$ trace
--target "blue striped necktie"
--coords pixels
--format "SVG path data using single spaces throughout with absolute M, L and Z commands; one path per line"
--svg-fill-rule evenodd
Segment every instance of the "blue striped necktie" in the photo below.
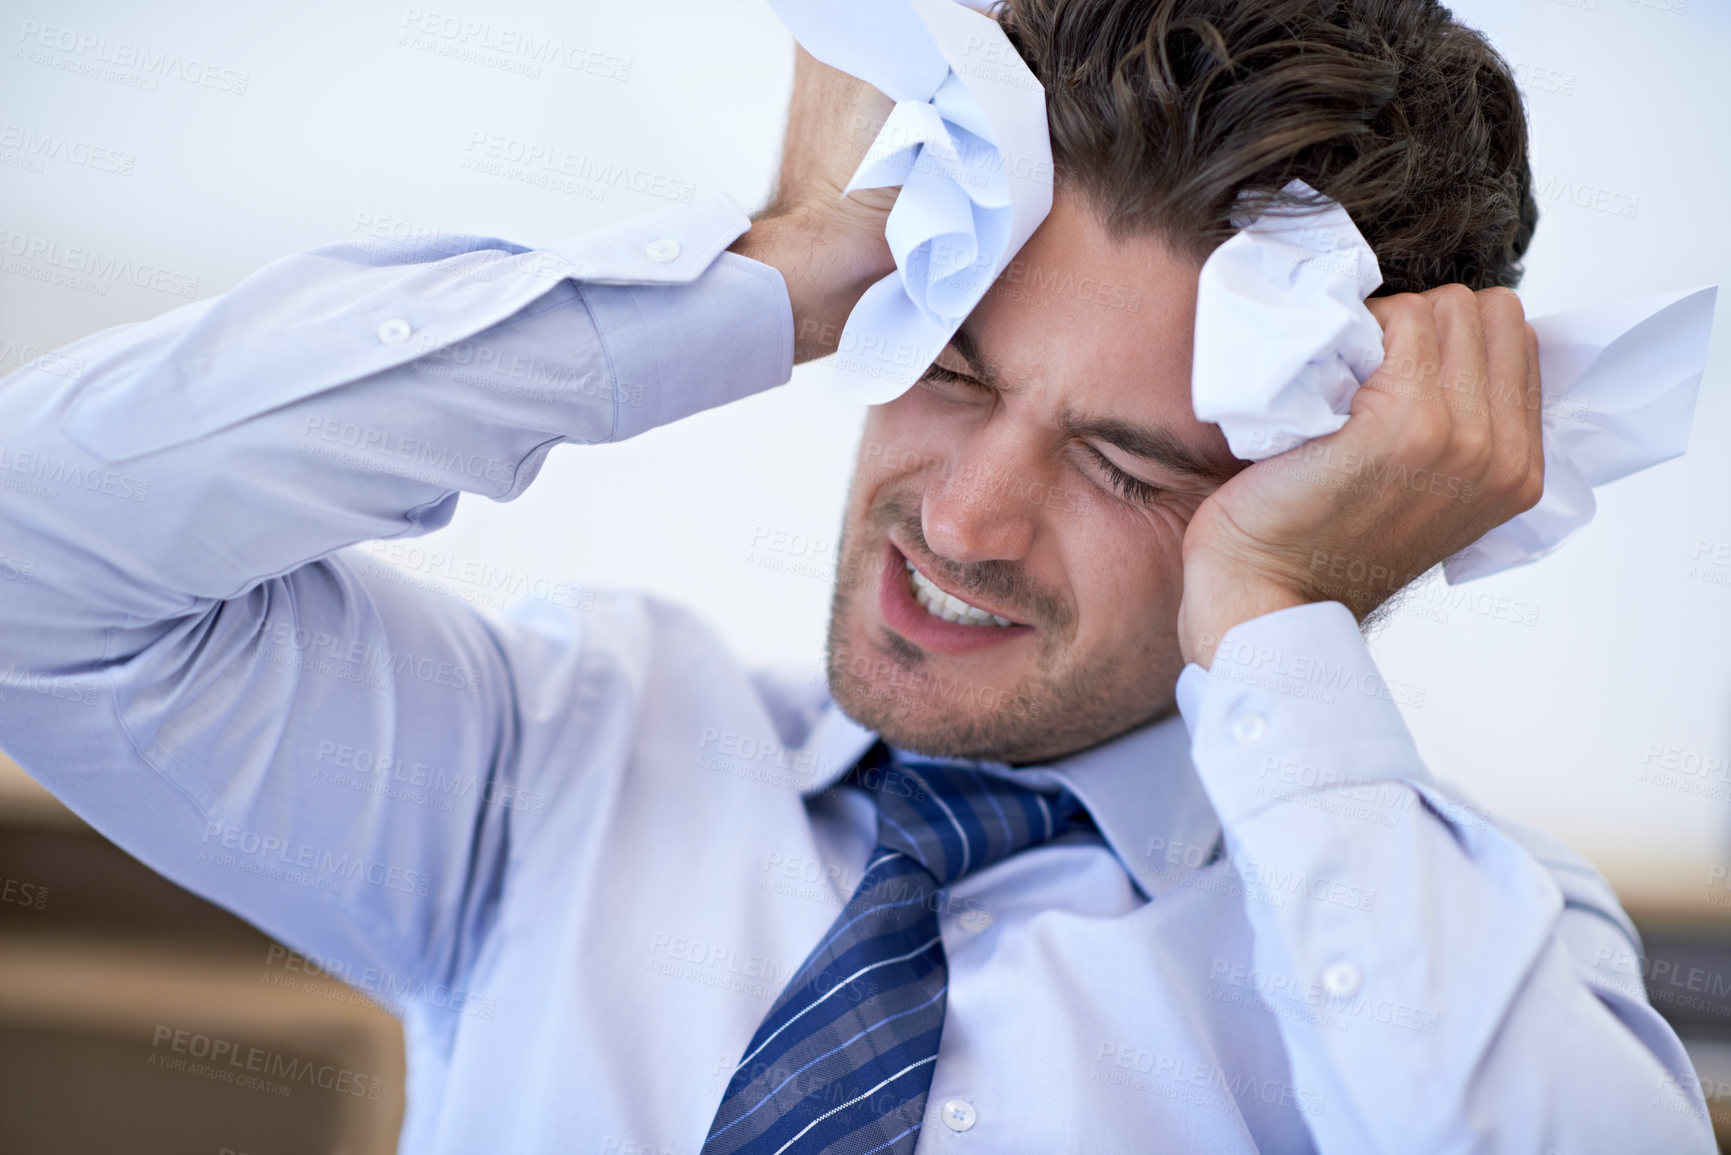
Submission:
M 1093 828 L 1081 801 L 1067 791 L 1044 794 L 962 766 L 902 763 L 880 740 L 842 781 L 870 790 L 878 808 L 878 845 L 850 902 L 789 982 L 750 1042 L 719 1108 L 700 1155 L 911 1155 L 921 1127 L 944 1019 L 948 969 L 939 931 L 940 890 L 973 871 L 1068 832 Z

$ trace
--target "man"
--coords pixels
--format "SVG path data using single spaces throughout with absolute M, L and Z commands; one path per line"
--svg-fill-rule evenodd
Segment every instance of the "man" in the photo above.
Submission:
M 888 108 L 881 96 L 801 58 L 777 201 L 752 225 L 722 196 L 535 250 L 481 237 L 389 257 L 344 245 L 277 261 L 224 296 L 80 342 L 80 381 L 22 369 L 0 391 L 7 440 L 63 481 L 0 495 L 0 525 L 37 577 L 0 605 L 8 677 L 0 744 L 102 832 L 181 884 L 228 906 L 401 1012 L 411 1059 L 403 1151 L 1563 1152 L 1710 1151 L 1705 1109 L 1678 1040 L 1611 960 L 1640 948 L 1613 894 L 1582 859 L 1457 801 L 1424 769 L 1358 629 L 1392 590 L 1534 503 L 1542 485 L 1535 348 L 1511 285 L 1534 223 L 1520 101 L 1506 67 L 1481 39 L 1423 0 L 1013 0 L 1001 19 L 1047 90 L 1058 182 L 1054 211 L 917 388 L 868 414 L 848 505 L 828 651 L 833 700 L 740 668 L 701 621 L 639 594 L 526 601 L 493 615 L 361 569 L 343 547 L 440 528 L 463 492 L 517 497 L 556 444 L 613 441 L 787 380 L 792 363 L 827 353 L 860 292 L 889 270 L 883 195 L 836 196 Z M 1389 354 L 1332 437 L 1248 468 L 1188 408 L 1196 275 L 1240 192 L 1270 193 L 1299 176 L 1345 205 L 1380 255 L 1389 291 L 1372 302 Z M 1074 291 L 1082 277 L 1125 288 L 1134 311 Z

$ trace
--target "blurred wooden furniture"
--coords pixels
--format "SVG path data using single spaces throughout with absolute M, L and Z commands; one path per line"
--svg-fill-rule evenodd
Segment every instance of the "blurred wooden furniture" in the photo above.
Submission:
M 59 1155 L 122 1150 L 132 1155 L 183 1155 L 188 1151 L 240 1155 L 392 1155 L 403 1113 L 403 1050 L 399 1023 L 354 990 L 315 973 L 287 970 L 281 948 L 241 920 L 166 881 L 91 830 L 9 762 L 0 757 L 0 1152 Z

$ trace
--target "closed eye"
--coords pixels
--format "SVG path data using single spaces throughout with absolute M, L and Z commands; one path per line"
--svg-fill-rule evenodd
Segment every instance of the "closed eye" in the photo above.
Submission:
M 1121 497 L 1138 504 L 1152 504 L 1162 493 L 1161 488 L 1133 476 L 1116 465 L 1095 447 L 1085 442 L 1081 442 L 1082 447 L 1104 474 L 1107 482 Z M 986 393 L 996 393 L 995 388 L 971 376 L 932 363 L 921 379 L 944 384 L 955 384 Z
M 1097 463 L 1105 474 L 1108 481 L 1121 496 L 1140 504 L 1150 504 L 1162 493 L 1160 488 L 1133 476 L 1121 469 L 1095 447 L 1084 442 L 1083 448 Z
M 995 392 L 992 387 L 973 377 L 943 367 L 933 362 L 922 376 L 927 380 L 948 384 L 958 384 L 989 392 Z

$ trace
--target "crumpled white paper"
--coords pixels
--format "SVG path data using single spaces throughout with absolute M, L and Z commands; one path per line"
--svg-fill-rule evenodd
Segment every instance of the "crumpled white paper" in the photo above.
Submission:
M 923 373 L 1052 207 L 1052 167 L 1043 89 L 986 11 L 995 0 L 883 0 L 870 4 L 814 0 L 769 0 L 796 39 L 818 60 L 872 84 L 898 103 L 846 189 L 903 186 L 885 228 L 897 271 L 868 289 L 850 316 L 833 361 L 837 388 L 853 401 L 876 405 L 902 395 Z M 1234 223 L 1241 231 L 1216 249 L 1202 269 L 1196 312 L 1192 396 L 1197 419 L 1220 425 L 1236 457 L 1259 461 L 1343 427 L 1357 386 L 1382 364 L 1383 332 L 1362 301 L 1383 282 L 1375 255 L 1345 211 L 1331 201 L 1312 213 L 1278 212 Z M 1552 551 L 1594 515 L 1592 488 L 1679 455 L 1685 450 L 1715 304 L 1716 286 L 1533 319 L 1540 345 L 1546 485 L 1540 503 L 1444 563 L 1452 584 L 1533 561 Z M 1286 189 L 1321 199 L 1301 180 Z
M 1445 576 L 1451 585 L 1531 562 L 1551 552 L 1593 518 L 1597 506 L 1591 489 L 1685 453 L 1713 321 L 1717 285 L 1636 299 L 1531 319 L 1538 338 L 1543 412 L 1541 416 L 1546 472 L 1541 502 L 1445 562 Z
M 1193 409 L 1198 420 L 1219 424 L 1235 457 L 1256 462 L 1343 427 L 1354 391 L 1382 364 L 1383 330 L 1363 302 L 1383 282 L 1377 259 L 1345 210 L 1330 200 L 1326 209 L 1304 214 L 1270 213 L 1254 220 L 1232 219 L 1241 230 L 1214 250 L 1201 271 L 1197 302 L 1192 379 Z M 1295 179 L 1283 191 L 1316 196 L 1309 184 Z
M 837 387 L 850 401 L 880 404 L 904 393 L 923 373 L 1051 208 L 1053 174 L 1043 89 L 993 19 L 981 14 L 992 0 L 879 0 L 871 4 L 813 0 L 770 0 L 771 6 L 803 47 L 821 62 L 868 82 L 898 103 L 845 190 L 902 186 L 885 228 L 897 271 L 867 289 L 848 319 L 832 362 Z
M 1276 212 L 1246 223 L 1204 263 L 1198 288 L 1191 398 L 1197 419 L 1219 424 L 1235 456 L 1257 462 L 1342 428 L 1358 385 L 1381 365 L 1383 332 L 1362 301 L 1383 282 L 1374 254 L 1344 210 L 1331 201 L 1313 213 Z M 1712 321 L 1717 287 L 1708 287 L 1531 319 L 1539 339 L 1545 486 L 1540 503 L 1445 562 L 1445 576 L 1452 585 L 1543 558 L 1590 520 L 1596 508 L 1591 489 L 1685 452 Z M 1316 195 L 1306 183 L 1294 180 L 1285 191 Z

